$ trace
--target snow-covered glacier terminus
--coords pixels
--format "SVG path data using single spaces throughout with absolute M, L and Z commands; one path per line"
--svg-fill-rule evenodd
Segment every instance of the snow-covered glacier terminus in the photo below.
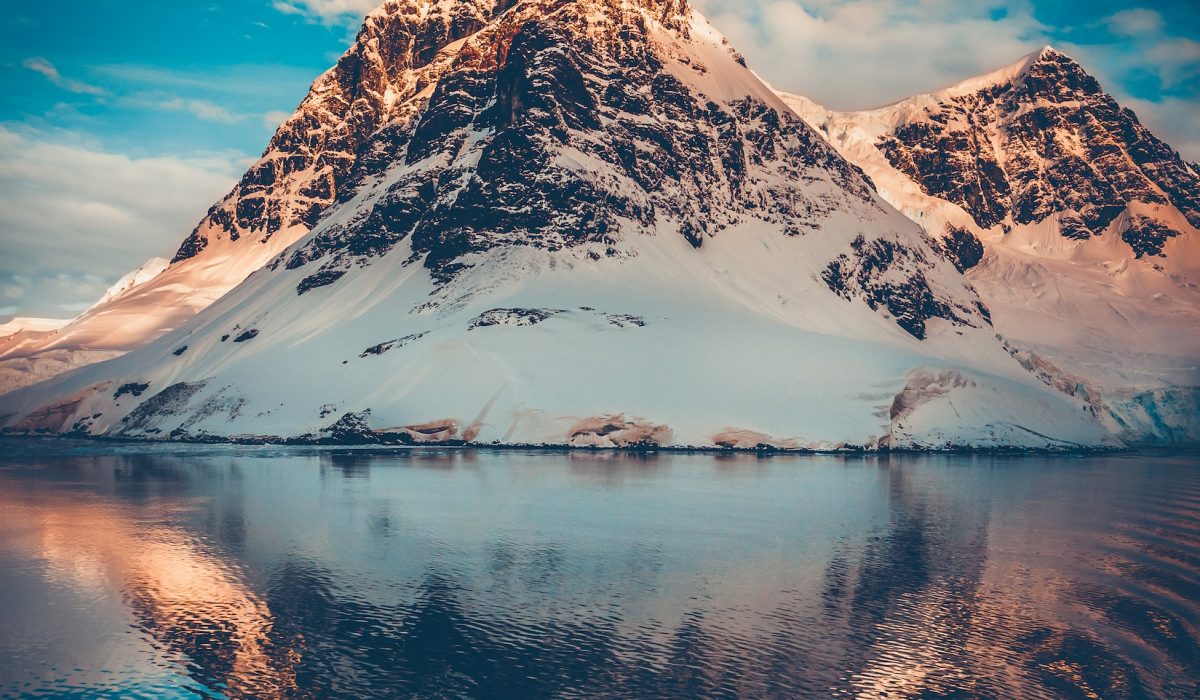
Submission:
M 1005 68 L 935 93 L 917 96 L 880 109 L 853 113 L 833 113 L 800 96 L 781 97 L 872 178 L 884 198 L 934 234 L 980 293 L 1008 350 L 1047 384 L 1092 403 L 1110 430 L 1132 441 L 1200 442 L 1200 185 L 1200 170 L 1148 131 L 1131 111 L 1122 108 L 1077 62 L 1050 46 Z
M 369 442 L 796 448 L 1097 447 L 1121 444 L 1090 397 L 1055 387 L 994 326 L 988 306 L 960 270 L 963 257 L 885 201 L 870 181 L 753 74 L 732 47 L 683 0 L 390 0 L 368 16 L 354 46 L 315 87 L 232 195 L 214 208 L 161 277 L 201 269 L 233 289 L 176 328 L 123 356 L 0 396 L 0 423 L 6 430 L 163 439 L 286 439 Z

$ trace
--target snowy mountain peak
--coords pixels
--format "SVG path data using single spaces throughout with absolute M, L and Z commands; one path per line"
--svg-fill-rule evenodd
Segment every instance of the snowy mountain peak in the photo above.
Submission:
M 1130 111 L 1122 108 L 1075 60 L 1053 49 L 1044 49 L 1029 59 L 942 92 L 921 96 L 857 117 L 847 116 L 833 121 L 870 121 L 876 123 L 876 145 L 892 166 L 920 185 L 925 194 L 962 206 L 979 228 L 1007 231 L 1053 219 L 1062 236 L 1074 242 L 1111 235 L 1123 239 L 1134 257 L 1169 257 L 1170 240 L 1193 232 L 1200 223 L 1200 181 L 1175 151 L 1151 134 Z
M 349 273 L 373 265 L 399 247 L 408 247 L 410 261 L 422 261 L 439 285 L 446 286 L 472 267 L 479 255 L 514 247 L 561 252 L 596 259 L 637 255 L 633 234 L 680 235 L 695 248 L 746 219 L 759 218 L 783 225 L 794 235 L 820 229 L 828 218 L 849 208 L 880 214 L 868 183 L 785 109 L 702 17 L 688 13 L 686 25 L 677 23 L 686 3 L 595 0 L 567 3 L 526 0 L 464 40 L 411 119 L 393 121 L 360 147 L 359 166 L 341 189 L 358 214 L 328 221 L 271 267 L 306 272 L 296 289 L 300 296 L 336 284 Z M 912 304 L 911 333 L 924 336 L 924 319 L 936 314 L 961 320 L 956 304 Z M 831 191 L 818 197 L 782 183 L 799 173 Z M 851 266 L 828 277 L 838 293 L 858 294 L 842 276 L 852 274 Z M 969 301 L 965 315 L 982 318 Z
M 0 425 L 19 432 L 67 432 L 143 438 L 518 444 L 815 448 L 1020 445 L 1056 448 L 1106 441 L 1089 405 L 1043 386 L 996 339 L 987 309 L 935 239 L 881 200 L 868 179 L 785 106 L 702 17 L 676 0 L 525 0 L 514 3 L 389 3 L 367 19 L 357 41 L 282 127 L 264 156 L 192 240 L 194 253 L 171 269 L 198 268 L 214 254 L 271 249 L 288 233 L 312 228 L 188 323 L 123 357 L 0 398 Z
M 1196 440 L 1200 436 L 1200 377 L 1195 374 L 1200 348 L 1200 186 L 1197 169 L 1142 125 L 1133 112 L 1120 106 L 1078 62 L 1049 46 L 1008 66 L 937 92 L 919 95 L 873 111 L 834 113 L 804 98 L 784 94 L 783 100 L 869 175 L 883 197 L 939 239 L 982 296 L 1005 343 L 1025 363 L 1067 393 L 1089 395 L 1119 430 L 1136 439 Z
M 1030 66 L 1040 61 L 1044 61 L 1056 63 L 1067 61 L 1074 63 L 1074 59 L 1057 49 L 1051 45 L 1047 44 L 1037 51 L 1025 58 Z

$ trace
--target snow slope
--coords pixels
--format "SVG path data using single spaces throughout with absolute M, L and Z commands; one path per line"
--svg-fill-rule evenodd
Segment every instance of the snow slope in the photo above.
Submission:
M 46 333 L 55 331 L 67 324 L 70 320 L 38 318 L 17 317 L 6 323 L 0 325 L 0 340 L 8 339 L 17 334 L 22 332 L 31 334 Z
M 400 16 L 444 28 L 448 11 L 468 16 L 465 35 L 438 47 L 434 62 L 447 67 L 406 109 L 366 139 L 336 201 L 310 232 L 182 327 L 120 358 L 0 397 L 0 425 L 17 432 L 70 432 L 127 437 L 550 444 L 605 447 L 640 445 L 755 448 L 1024 447 L 1056 449 L 1113 445 L 1087 401 L 1052 390 L 998 343 L 979 297 L 924 231 L 884 203 L 865 180 L 765 87 L 712 27 L 681 0 L 392 2 L 368 17 L 367 25 Z M 406 82 L 403 66 L 385 82 Z
M 1200 337 L 1200 180 L 1175 152 L 1150 134 L 1071 59 L 1048 47 L 1005 68 L 934 93 L 864 112 L 834 113 L 798 95 L 781 97 L 850 161 L 864 169 L 887 201 L 942 240 L 990 309 L 996 329 L 1014 355 L 1051 385 L 1092 402 L 1114 432 L 1131 441 L 1194 442 L 1200 439 Z

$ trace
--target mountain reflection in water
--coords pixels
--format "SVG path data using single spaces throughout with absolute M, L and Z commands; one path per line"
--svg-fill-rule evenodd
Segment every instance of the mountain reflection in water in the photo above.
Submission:
M 1194 698 L 1200 694 L 1200 460 L 1185 455 L 1066 457 L 909 456 L 845 458 L 424 451 L 380 452 L 124 446 L 5 440 L 0 475 L 0 697 L 232 697 L 236 698 L 529 697 Z

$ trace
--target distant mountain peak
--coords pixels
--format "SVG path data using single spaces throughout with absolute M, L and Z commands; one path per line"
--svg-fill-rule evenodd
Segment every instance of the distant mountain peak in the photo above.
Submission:
M 1074 62 L 1074 59 L 1051 45 L 1047 44 L 1039 50 L 1030 55 L 1037 61 L 1061 61 L 1063 58 Z
M 1006 66 L 936 92 L 911 97 L 881 108 L 858 112 L 832 112 L 802 97 L 783 95 L 784 100 L 870 177 L 883 197 L 939 239 L 981 295 L 1006 346 L 1032 372 L 1067 395 L 1085 396 L 1117 431 L 1135 439 L 1196 440 L 1200 430 L 1196 371 L 1200 336 L 1200 170 L 1148 130 L 1071 57 L 1048 46 Z
M 961 206 L 980 228 L 1008 230 L 1053 219 L 1064 238 L 1078 241 L 1104 236 L 1114 224 L 1136 257 L 1163 256 L 1169 240 L 1200 227 L 1200 183 L 1193 168 L 1173 149 L 1150 133 L 1129 110 L 1122 108 L 1077 61 L 1049 46 L 1007 67 L 961 83 L 940 92 L 915 97 L 867 114 L 882 130 L 876 142 L 892 166 L 919 184 L 925 193 Z M 1180 216 L 1159 218 L 1146 212 L 1174 208 Z M 812 107 L 801 104 L 797 107 L 812 113 Z

